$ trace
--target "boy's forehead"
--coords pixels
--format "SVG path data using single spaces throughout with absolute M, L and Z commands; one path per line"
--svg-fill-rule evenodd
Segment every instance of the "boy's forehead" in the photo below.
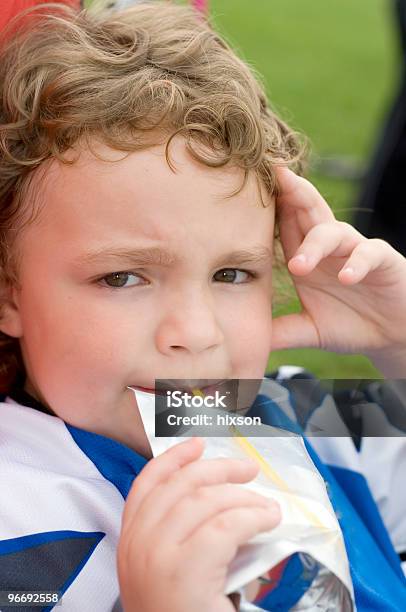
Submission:
M 171 188 L 181 181 L 182 190 L 188 180 L 192 191 L 197 184 L 205 184 L 209 193 L 215 198 L 228 200 L 231 194 L 240 189 L 244 176 L 244 171 L 235 165 L 228 164 L 220 167 L 211 167 L 193 158 L 187 149 L 185 138 L 178 136 L 173 139 L 167 153 L 164 143 L 131 152 L 118 151 L 97 140 L 91 141 L 91 149 L 84 144 L 79 143 L 76 149 L 66 152 L 64 156 L 69 163 L 65 164 L 56 159 L 48 160 L 39 169 L 41 188 L 46 194 L 61 186 L 79 192 L 101 184 L 105 188 L 107 182 L 117 182 L 120 187 L 126 189 L 120 178 L 127 174 L 127 179 L 135 178 L 142 179 L 145 185 L 150 186 L 158 185 L 160 180 L 169 181 Z M 242 199 L 250 199 L 251 204 L 259 203 L 261 198 L 268 204 L 272 204 L 272 198 L 258 182 L 254 171 L 249 171 L 246 185 L 241 192 Z M 136 189 L 141 190 L 143 186 L 139 181 Z M 91 183 L 87 181 L 93 177 L 98 181 Z
M 192 232 L 203 228 L 223 229 L 225 234 L 232 232 L 235 238 L 257 234 L 273 227 L 274 208 L 272 198 L 262 189 L 262 197 L 268 207 L 263 207 L 256 177 L 252 172 L 249 176 L 247 182 L 239 193 L 235 194 L 241 186 L 244 176 L 243 170 L 234 167 L 211 168 L 193 159 L 185 148 L 183 140 L 175 139 L 174 146 L 170 149 L 172 168 L 168 165 L 163 145 L 127 154 L 99 144 L 95 154 L 87 149 L 81 150 L 72 164 L 64 164 L 57 160 L 52 160 L 39 169 L 30 189 L 37 193 L 35 199 L 40 209 L 38 217 L 40 225 L 77 237 L 92 234 L 93 238 L 100 234 L 100 239 L 108 239 L 116 233 L 129 236 L 140 234 L 149 239 L 164 240 L 173 229 L 178 234 L 184 224 Z

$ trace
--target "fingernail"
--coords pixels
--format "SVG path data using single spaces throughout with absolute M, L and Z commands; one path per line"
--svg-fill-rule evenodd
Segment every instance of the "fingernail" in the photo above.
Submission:
M 350 274 L 354 274 L 354 269 L 351 267 L 347 267 L 342 270 L 343 274 L 344 272 Z

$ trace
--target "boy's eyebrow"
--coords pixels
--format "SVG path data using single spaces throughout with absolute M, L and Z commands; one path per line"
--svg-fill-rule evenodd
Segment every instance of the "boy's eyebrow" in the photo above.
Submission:
M 93 263 L 105 264 L 126 263 L 130 265 L 151 265 L 170 266 L 180 261 L 176 255 L 167 250 L 158 247 L 136 248 L 134 249 L 103 247 L 84 254 L 77 258 L 74 263 L 79 266 Z M 217 265 L 227 264 L 231 265 L 252 264 L 258 264 L 263 263 L 272 259 L 272 249 L 268 247 L 260 245 L 252 248 L 234 251 L 222 256 L 217 263 Z

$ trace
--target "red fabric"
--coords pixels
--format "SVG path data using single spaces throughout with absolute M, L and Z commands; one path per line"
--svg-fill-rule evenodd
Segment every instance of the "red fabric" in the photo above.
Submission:
M 208 0 L 192 0 L 192 4 L 193 4 L 195 8 L 203 13 L 207 13 L 208 11 Z
M 44 2 L 44 0 L 0 0 L 1 4 L 0 17 L 0 32 L 6 24 L 17 14 L 21 11 Z M 58 0 L 79 8 L 81 3 L 80 0 Z

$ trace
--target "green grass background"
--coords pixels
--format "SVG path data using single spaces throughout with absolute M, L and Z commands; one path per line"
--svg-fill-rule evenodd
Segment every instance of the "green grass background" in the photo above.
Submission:
M 371 154 L 383 117 L 396 83 L 398 67 L 398 42 L 394 19 L 391 10 L 394 3 L 384 0 L 210 0 L 210 10 L 216 26 L 236 48 L 240 55 L 263 75 L 272 105 L 293 127 L 307 135 L 311 144 L 313 158 L 344 157 L 353 158 L 357 163 L 366 164 Z M 347 356 L 307 349 L 275 352 L 270 357 L 269 370 L 286 363 L 302 365 L 321 378 L 359 378 L 380 376 L 364 356 Z M 310 177 L 326 198 L 340 219 L 351 221 L 359 185 L 355 182 L 333 179 L 311 172 Z M 285 307 L 285 312 L 297 310 L 300 304 L 294 300 Z

